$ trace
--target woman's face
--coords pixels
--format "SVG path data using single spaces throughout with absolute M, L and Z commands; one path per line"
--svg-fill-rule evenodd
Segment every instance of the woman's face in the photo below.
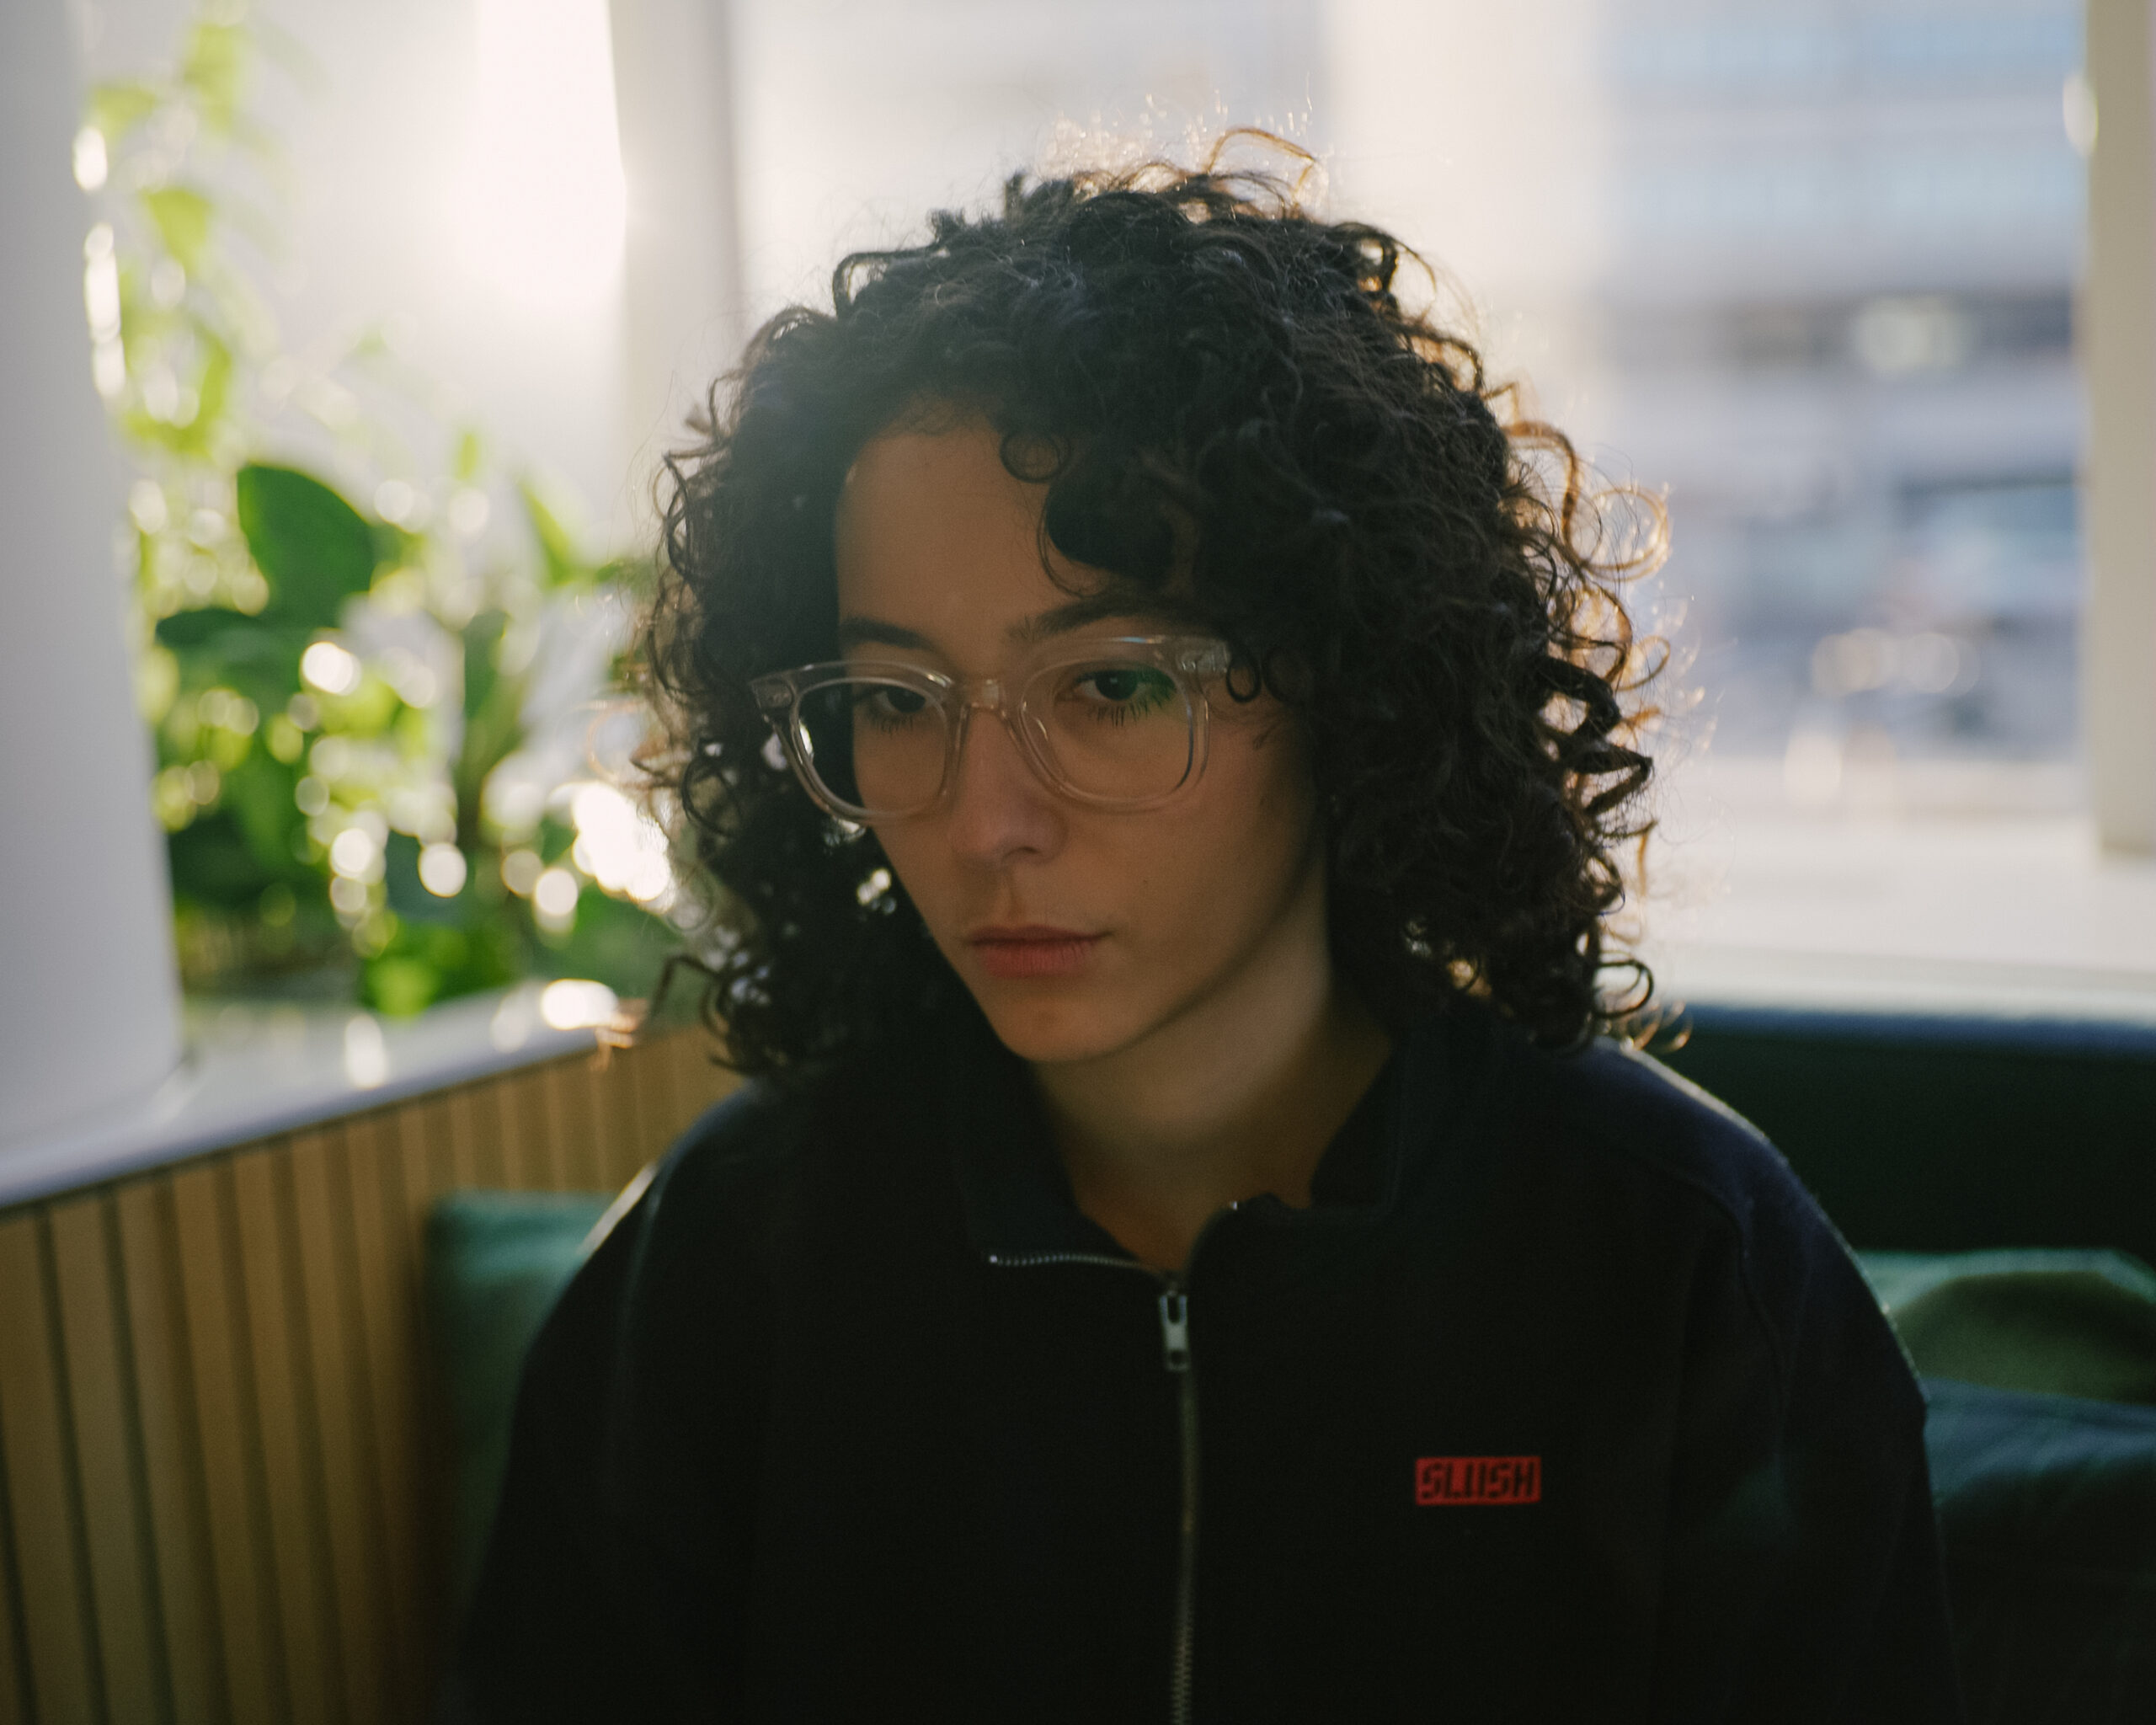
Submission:
M 1008 731 L 985 710 L 974 713 L 950 794 L 923 813 L 878 825 L 877 838 L 937 944 L 1011 1049 L 1036 1064 L 1085 1060 L 1123 1052 L 1225 998 L 1312 970 L 1308 953 L 1282 948 L 1324 943 L 1324 885 L 1309 766 L 1298 729 L 1269 695 L 1240 704 L 1214 685 L 1205 770 L 1162 805 L 1134 812 L 1102 811 L 1066 798 L 1038 778 Z M 867 445 L 847 477 L 836 515 L 835 551 L 841 650 L 855 658 L 909 662 L 967 679 L 1008 675 L 1049 639 L 1177 632 L 1143 615 L 1097 618 L 1061 631 L 1056 616 L 1094 586 L 1081 567 L 1058 563 L 1061 586 L 1041 567 L 1039 528 L 1046 489 L 1016 479 L 1001 464 L 996 433 L 976 421 L 944 430 L 889 432 Z

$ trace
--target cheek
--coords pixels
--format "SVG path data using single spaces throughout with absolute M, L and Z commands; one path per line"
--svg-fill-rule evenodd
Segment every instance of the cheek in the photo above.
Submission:
M 1219 789 L 1226 809 L 1235 812 L 1225 824 L 1236 829 L 1230 841 L 1253 846 L 1267 856 L 1299 857 L 1312 836 L 1315 798 L 1306 745 L 1295 728 L 1283 718 L 1260 724 L 1253 721 L 1249 729 L 1226 727 L 1207 770 L 1209 787 L 1219 768 Z
M 1303 873 L 1314 839 L 1314 792 L 1299 740 L 1282 727 L 1259 739 L 1232 732 L 1215 750 L 1197 796 L 1136 859 L 1134 874 L 1153 884 L 1157 911 L 1183 919 L 1193 932 L 1240 922 L 1276 908 L 1282 893 Z

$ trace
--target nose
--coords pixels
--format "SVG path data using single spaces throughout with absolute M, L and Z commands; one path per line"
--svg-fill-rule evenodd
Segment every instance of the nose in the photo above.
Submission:
M 1046 859 L 1059 850 L 1065 831 L 1063 812 L 1053 791 L 1040 780 L 1005 723 L 991 709 L 969 708 L 948 804 L 948 839 L 960 859 L 990 869 L 1001 869 L 1022 858 Z

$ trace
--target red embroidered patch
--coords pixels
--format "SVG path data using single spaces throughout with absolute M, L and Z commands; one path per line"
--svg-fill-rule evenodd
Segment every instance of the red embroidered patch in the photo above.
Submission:
M 1415 1471 L 1415 1502 L 1424 1506 L 1524 1504 L 1539 1502 L 1541 1493 L 1541 1458 L 1538 1455 L 1510 1456 L 1433 1456 L 1417 1459 Z

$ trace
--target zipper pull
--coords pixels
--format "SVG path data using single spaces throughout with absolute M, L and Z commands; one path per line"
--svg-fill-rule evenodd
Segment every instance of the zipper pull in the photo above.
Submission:
M 1172 1374 L 1188 1371 L 1191 1359 L 1188 1332 L 1187 1296 L 1180 1291 L 1164 1292 L 1159 1300 L 1166 1369 Z

